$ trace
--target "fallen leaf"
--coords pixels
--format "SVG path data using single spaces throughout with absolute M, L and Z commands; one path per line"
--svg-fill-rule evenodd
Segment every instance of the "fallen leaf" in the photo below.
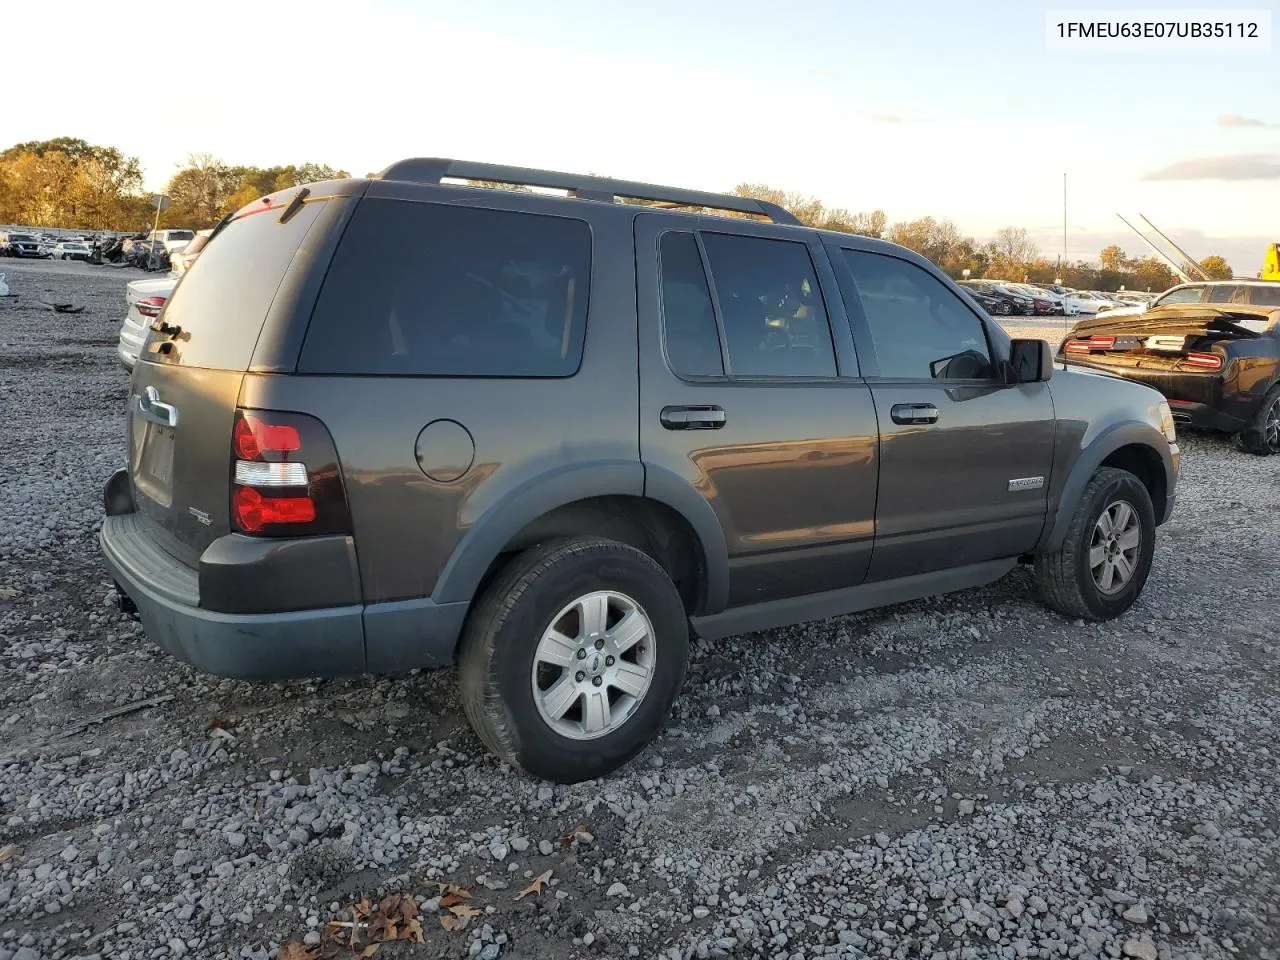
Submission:
M 441 896 L 452 895 L 461 898 L 470 898 L 471 895 L 468 889 L 455 884 L 448 884 L 436 882 L 436 885 Z
M 454 905 L 464 902 L 464 899 L 469 897 L 469 894 L 461 894 L 451 893 L 446 895 L 441 900 L 439 905 L 443 908 L 448 908 Z
M 447 914 L 440 917 L 440 923 L 445 930 L 452 932 L 457 925 L 458 921 L 454 916 L 448 915 Z
M 0 865 L 21 852 L 21 848 L 15 844 L 9 844 L 0 849 Z
M 380 948 L 381 944 L 379 943 L 373 943 L 362 950 L 358 955 L 359 958 L 369 958 L 374 956 Z
M 408 940 L 412 940 L 420 944 L 425 943 L 424 933 L 419 919 L 415 918 L 410 920 L 405 929 L 402 939 Z
M 209 729 L 222 729 L 229 730 L 234 728 L 235 724 L 233 720 L 224 718 L 215 718 L 210 722 Z
M 531 894 L 535 896 L 540 894 L 544 886 L 548 883 L 552 876 L 553 871 L 550 869 L 534 878 L 528 886 L 519 892 L 515 898 L 516 902 Z
M 559 838 L 561 845 L 569 846 L 578 835 L 588 832 L 585 825 L 578 825 L 563 836 Z
M 276 960 L 314 960 L 316 954 L 312 949 L 297 941 L 291 940 L 280 944 L 277 951 Z
M 464 905 L 456 905 L 449 908 L 450 912 L 459 918 L 465 918 L 479 916 L 483 911 L 476 908 Z

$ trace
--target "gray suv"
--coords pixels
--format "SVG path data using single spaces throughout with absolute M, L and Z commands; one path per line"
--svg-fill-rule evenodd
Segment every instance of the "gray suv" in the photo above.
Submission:
M 100 545 L 125 607 L 137 610 L 150 637 L 173 655 L 215 675 L 268 679 L 393 672 L 457 662 L 466 716 L 494 754 L 538 777 L 575 783 L 621 766 L 657 734 L 683 681 L 691 633 L 713 639 L 984 585 L 1029 562 L 1046 603 L 1070 617 L 1103 620 L 1123 614 L 1145 585 L 1158 526 L 1172 513 L 1179 459 L 1172 418 L 1160 393 L 1136 383 L 1054 367 L 1048 343 L 1011 339 L 956 285 L 917 254 L 881 241 L 802 227 L 783 209 L 755 200 L 583 176 L 434 159 L 396 162 L 378 177 L 311 184 L 265 197 L 223 220 L 152 326 L 132 376 L 128 467 L 108 480 Z M 558 189 L 559 194 L 448 183 L 460 179 Z

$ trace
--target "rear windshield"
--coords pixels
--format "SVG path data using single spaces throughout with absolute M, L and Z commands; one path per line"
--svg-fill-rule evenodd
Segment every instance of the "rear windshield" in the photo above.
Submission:
M 330 265 L 313 314 L 299 362 L 300 373 L 497 377 L 565 377 L 576 373 L 582 357 L 590 282 L 591 235 L 586 222 L 565 217 L 430 203 L 364 199 L 357 208 Z
M 168 240 L 191 240 L 194 236 L 194 232 L 187 230 L 172 230 L 161 233 Z
M 164 323 L 181 328 L 171 352 L 161 356 L 144 349 L 143 359 L 211 369 L 242 370 L 248 369 L 263 322 L 294 256 L 320 212 L 323 202 L 308 203 L 283 225 L 274 211 L 247 215 L 232 222 L 200 252 L 199 268 L 186 271 L 164 310 Z M 148 342 L 162 336 L 152 333 Z

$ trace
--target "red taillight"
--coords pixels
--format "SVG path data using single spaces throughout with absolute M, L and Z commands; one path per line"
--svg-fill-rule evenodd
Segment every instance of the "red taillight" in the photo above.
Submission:
M 1086 354 L 1090 353 L 1091 345 L 1089 341 L 1077 340 L 1072 340 L 1067 343 L 1065 347 L 1065 352 L 1073 354 Z
M 264 459 L 264 453 L 285 453 L 297 451 L 301 448 L 301 439 L 297 429 L 293 426 L 270 424 L 255 416 L 244 414 L 236 419 L 233 434 L 233 449 L 238 459 L 253 461 Z
M 158 317 L 161 312 L 166 301 L 166 297 L 158 296 L 154 296 L 141 299 L 134 305 L 141 315 L 151 318 Z
M 1223 360 L 1220 356 L 1210 353 L 1188 353 L 1185 360 L 1188 365 L 1207 370 L 1218 370 L 1222 368 L 1223 364 Z
M 316 519 L 316 511 L 314 502 L 307 496 L 283 497 L 264 497 L 258 490 L 248 487 L 236 486 L 233 496 L 233 516 L 238 527 L 247 532 L 261 532 L 267 525 L 310 523 Z
M 1092 349 L 1110 350 L 1115 344 L 1115 337 L 1107 335 L 1096 335 L 1091 337 L 1089 342 Z
M 333 440 L 323 423 L 311 416 L 287 412 L 237 410 L 232 428 L 231 499 L 232 528 L 243 534 L 288 537 L 351 533 L 351 518 Z

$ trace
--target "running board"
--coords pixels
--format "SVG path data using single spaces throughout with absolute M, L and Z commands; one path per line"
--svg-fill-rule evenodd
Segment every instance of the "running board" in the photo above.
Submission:
M 1001 578 L 1017 565 L 1017 558 L 1010 558 L 860 585 L 822 593 L 731 608 L 719 614 L 690 618 L 694 631 L 699 637 L 710 640 L 849 614 L 961 590 L 984 586 Z

